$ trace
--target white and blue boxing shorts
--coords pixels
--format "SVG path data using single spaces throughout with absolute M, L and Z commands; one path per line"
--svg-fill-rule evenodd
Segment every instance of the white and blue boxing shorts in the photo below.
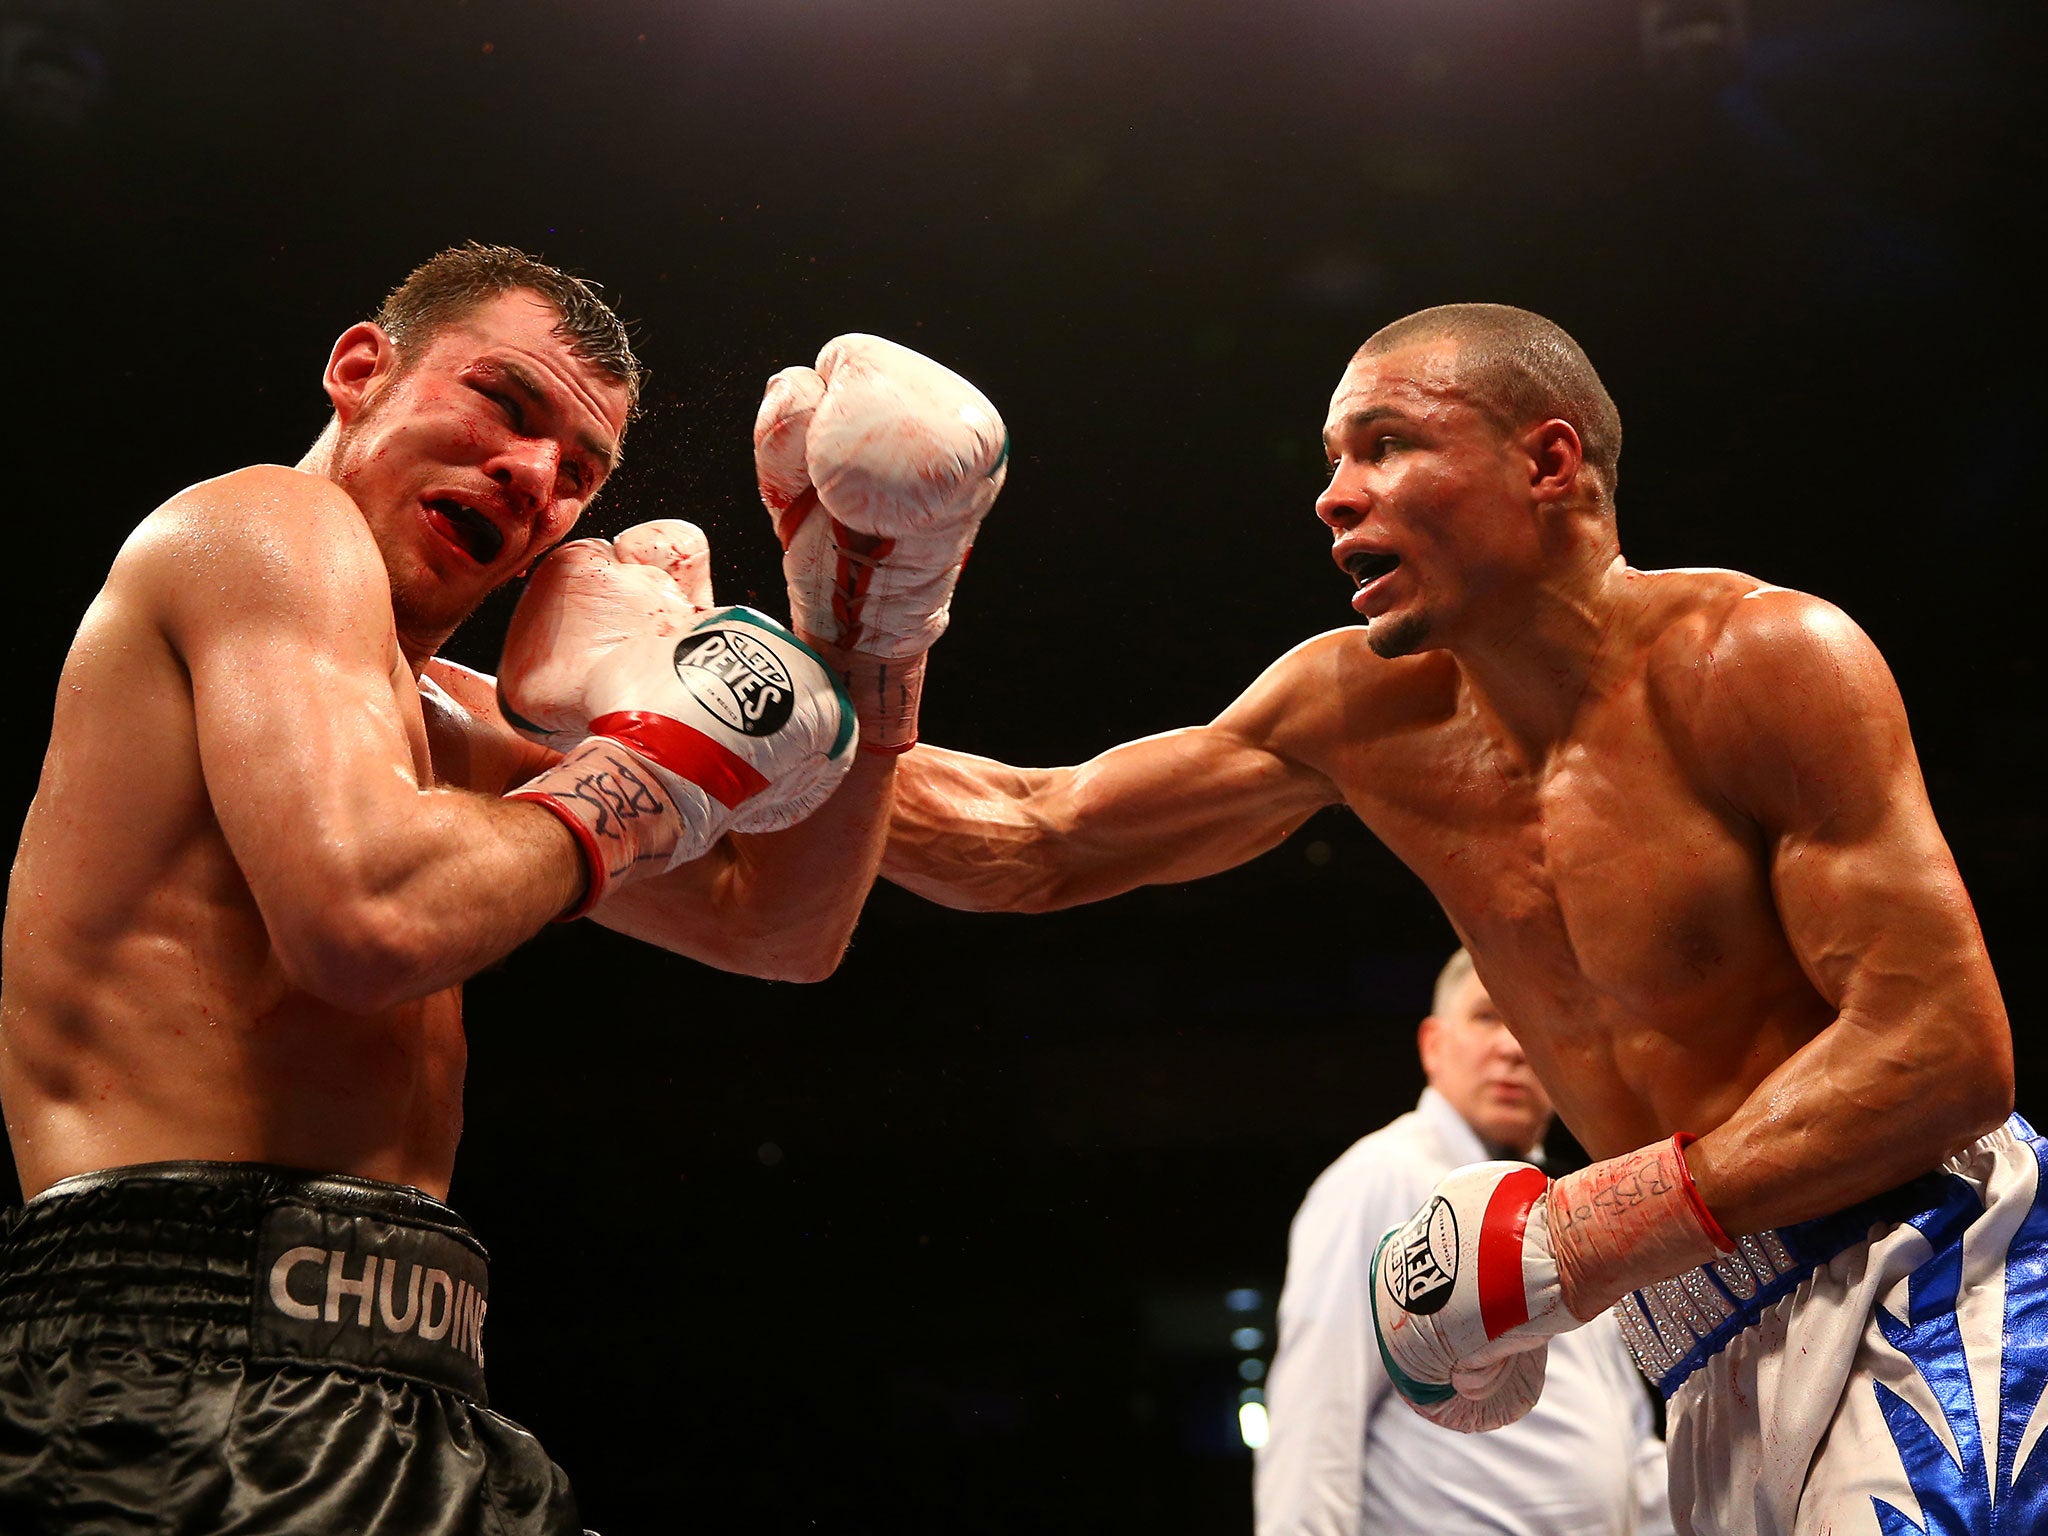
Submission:
M 1744 1238 L 1727 1258 L 1625 1297 L 1615 1310 L 1637 1364 L 1667 1398 L 1672 1511 L 1678 1530 L 1696 1536 L 2010 1536 L 2048 1532 L 2048 1407 L 2048 1201 L 2039 1200 L 2048 1145 L 2017 1115 L 1925 1177 L 1833 1216 Z

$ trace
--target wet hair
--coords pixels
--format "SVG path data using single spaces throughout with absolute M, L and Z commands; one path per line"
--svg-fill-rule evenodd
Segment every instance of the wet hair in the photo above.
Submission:
M 1451 365 L 1459 388 L 1506 433 L 1552 417 L 1568 422 L 1579 435 L 1586 463 L 1597 472 L 1605 497 L 1611 502 L 1617 482 L 1623 431 L 1618 411 L 1585 352 L 1561 327 L 1537 314 L 1504 304 L 1449 304 L 1419 311 L 1381 328 L 1359 348 L 1358 357 L 1383 355 L 1413 344 L 1449 339 L 1458 345 Z
M 561 317 L 554 329 L 576 355 L 625 387 L 631 415 L 636 411 L 645 372 L 633 351 L 627 328 L 599 295 L 597 284 L 564 272 L 512 247 L 471 242 L 441 251 L 413 271 L 384 300 L 374 319 L 404 354 L 503 293 L 527 289 L 549 302 Z
M 1447 1017 L 1451 1005 L 1458 990 L 1475 969 L 1474 963 L 1468 951 L 1461 947 L 1453 953 L 1438 975 L 1433 991 L 1431 1013 L 1439 1018 Z

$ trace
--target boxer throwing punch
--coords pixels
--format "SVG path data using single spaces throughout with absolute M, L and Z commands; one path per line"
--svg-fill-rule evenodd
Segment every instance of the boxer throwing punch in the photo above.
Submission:
M 2048 1466 L 2034 1450 L 2047 1358 L 2048 1215 L 2035 1210 L 2043 1146 L 2012 1108 L 2010 1031 L 1974 914 L 1929 806 L 1897 689 L 1871 640 L 1829 603 L 1727 570 L 1637 571 L 1621 558 L 1614 512 L 1621 421 L 1585 354 L 1553 323 L 1505 306 L 1457 304 L 1399 320 L 1365 342 L 1338 383 L 1324 430 L 1332 478 L 1316 506 L 1365 624 L 1305 641 L 1208 725 L 1131 742 L 1073 769 L 1025 770 L 933 747 L 912 752 L 899 779 L 884 875 L 955 907 L 1036 911 L 1223 870 L 1272 847 L 1319 807 L 1345 803 L 1423 879 L 1445 909 L 1567 1123 L 1598 1162 L 1556 1183 L 1514 1162 L 1458 1171 L 1377 1250 L 1374 1297 L 1384 1366 L 1410 1407 L 1452 1428 L 1482 1430 L 1522 1415 L 1541 1389 L 1545 1340 L 1614 1306 L 1637 1359 L 1669 1398 L 1673 1519 L 1699 1534 L 2035 1529 L 2048 1518 Z
M 8 1532 L 570 1533 L 580 1528 L 566 1479 L 528 1435 L 488 1408 L 484 1379 L 485 1253 L 445 1200 L 461 1125 L 461 982 L 560 917 L 582 915 L 705 963 L 769 977 L 819 979 L 836 966 L 874 874 L 897 757 L 855 745 L 907 741 L 912 714 L 874 709 L 876 676 L 914 665 L 919 650 L 862 651 L 868 632 L 931 640 L 942 626 L 956 560 L 934 572 L 916 561 L 966 543 L 1001 485 L 1002 426 L 978 392 L 934 364 L 873 337 L 842 337 L 820 360 L 810 421 L 764 406 L 794 444 L 763 463 L 779 499 L 796 478 L 861 487 L 829 538 L 863 538 L 869 578 L 830 625 L 832 561 L 792 562 L 797 635 L 752 609 L 712 607 L 702 536 L 686 523 L 655 523 L 555 551 L 616 466 L 641 376 L 623 328 L 590 287 L 513 250 L 472 245 L 434 257 L 335 344 L 323 379 L 333 418 L 297 467 L 248 467 L 182 491 L 145 519 L 120 553 L 65 662 L 46 763 L 9 884 L 0 1024 L 0 1095 L 27 1202 L 0 1230 L 0 1528 Z M 536 563 L 495 681 L 436 658 L 443 641 L 488 592 Z M 908 570 L 887 540 L 906 522 L 918 530 Z M 871 685 L 857 706 L 834 670 Z

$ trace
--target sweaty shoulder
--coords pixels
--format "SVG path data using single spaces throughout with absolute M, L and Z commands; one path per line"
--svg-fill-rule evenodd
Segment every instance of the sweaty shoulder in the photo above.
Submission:
M 380 556 L 356 506 L 343 491 L 324 478 L 282 466 L 266 465 L 242 469 L 186 488 L 167 500 L 134 531 L 115 562 L 109 589 L 148 600 L 170 630 L 194 617 L 229 612 L 252 618 L 269 611 L 317 623 L 332 610 L 348 611 L 366 599 L 389 596 Z
M 1387 738 L 1445 719 L 1456 707 L 1457 672 L 1447 653 L 1435 652 L 1390 660 L 1377 655 L 1369 645 L 1365 626 L 1352 626 L 1324 633 L 1298 644 L 1273 663 L 1218 722 L 1234 726 L 1295 759 L 1328 772 L 1336 771 L 1336 758 L 1368 749 Z
M 280 465 L 257 465 L 188 486 L 168 499 L 136 530 L 139 540 L 171 544 L 190 539 L 205 540 L 207 554 L 226 553 L 244 545 L 260 547 L 335 541 L 368 545 L 371 541 L 358 509 L 342 489 L 323 477 Z
M 1830 741 L 1852 732 L 1864 735 L 1895 720 L 1903 731 L 1903 712 L 1888 667 L 1868 636 L 1840 608 L 1818 597 L 1728 571 L 1641 572 L 1638 579 L 1653 584 L 1644 594 L 1646 680 L 1650 699 L 1675 741 L 1690 746 L 1700 767 L 1735 798 L 1750 804 L 1759 774 L 1780 774 L 1825 754 Z

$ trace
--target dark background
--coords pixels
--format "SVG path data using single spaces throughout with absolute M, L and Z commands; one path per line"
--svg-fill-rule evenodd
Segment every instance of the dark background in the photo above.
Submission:
M 1352 347 L 1379 324 L 1427 303 L 1483 298 L 1538 308 L 1573 330 L 1601 368 L 1627 420 L 1622 534 L 1637 565 L 1729 565 L 1839 601 L 1891 656 L 1913 716 L 1934 800 L 1976 898 L 2018 1027 L 2022 1108 L 2043 1105 L 2042 968 L 2031 903 L 2042 844 L 2037 454 L 2040 7 L 1967 0 L 1754 0 L 1741 27 L 1731 4 L 1475 0 L 759 0 L 122 4 L 0 0 L 0 193 L 6 212 L 6 660 L 17 698 L 5 814 L 27 805 L 65 642 L 127 529 L 177 487 L 253 460 L 295 461 L 325 420 L 317 374 L 332 338 L 432 250 L 469 236 L 518 244 L 603 281 L 654 368 L 650 410 L 597 523 L 684 514 L 710 529 L 724 596 L 784 611 L 771 534 L 753 496 L 746 430 L 766 375 L 855 328 L 903 339 L 977 380 L 1013 429 L 1015 462 L 933 666 L 926 735 L 1018 762 L 1074 762 L 1120 739 L 1209 718 L 1286 646 L 1351 617 L 1313 516 L 1323 404 Z M 1228 876 L 1052 917 L 962 917 L 880 888 L 841 974 L 814 988 L 731 979 L 587 927 L 550 932 L 472 987 L 469 1127 L 453 1196 L 495 1249 L 491 1364 L 498 1404 L 540 1432 L 607 1533 L 733 1523 L 764 1532 L 1244 1531 L 1249 1513 L 1234 1326 L 1269 1327 L 1289 1216 L 1312 1175 L 1419 1087 L 1410 1033 L 1452 936 L 1423 889 L 1343 814 L 1325 813 L 1267 858 Z M 458 658 L 492 666 L 502 603 L 457 640 Z

